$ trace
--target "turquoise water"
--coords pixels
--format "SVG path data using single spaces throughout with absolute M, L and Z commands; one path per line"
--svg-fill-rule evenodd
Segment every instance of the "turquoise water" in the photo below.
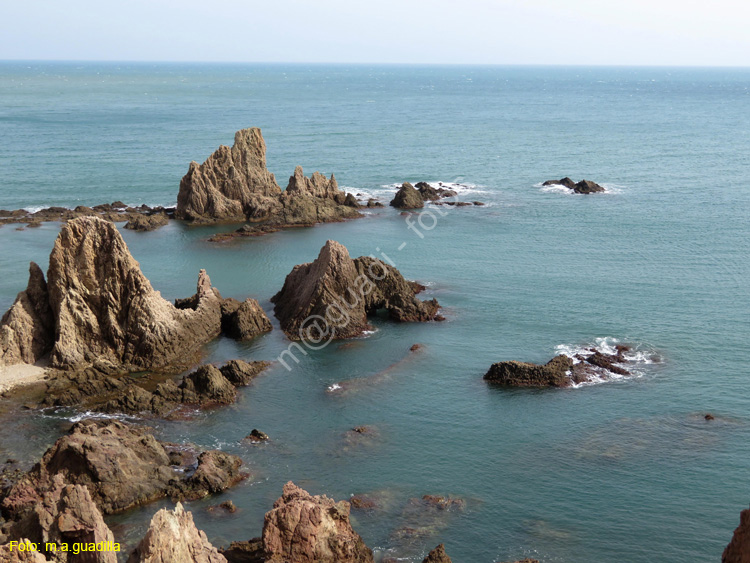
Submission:
M 377 210 L 363 219 L 216 245 L 205 241 L 217 228 L 193 228 L 174 223 L 153 233 L 122 233 L 152 284 L 170 299 L 193 293 L 199 267 L 205 268 L 224 296 L 256 297 L 270 313 L 270 299 L 295 264 L 312 260 L 328 238 L 345 244 L 353 256 L 386 252 L 407 278 L 428 282 L 449 320 L 440 324 L 396 325 L 377 319 L 374 335 L 309 352 L 289 371 L 279 364 L 243 392 L 236 406 L 203 414 L 188 423 L 155 422 L 160 437 L 226 449 L 242 456 L 255 476 L 227 494 L 241 510 L 235 516 L 215 517 L 204 511 L 215 499 L 189 504 L 198 523 L 218 545 L 259 535 L 263 516 L 288 480 L 336 498 L 375 491 L 385 499 L 383 511 L 354 515 L 356 529 L 377 552 L 417 561 L 440 541 L 457 562 L 491 562 L 531 556 L 553 563 L 717 561 L 750 498 L 750 391 L 747 380 L 750 255 L 750 70 L 696 69 L 151 65 L 0 63 L 0 208 L 93 204 L 120 199 L 128 203 L 171 204 L 190 160 L 202 161 L 221 143 L 230 145 L 236 128 L 260 126 L 268 145 L 268 166 L 283 186 L 296 164 L 335 175 L 349 190 L 389 198 L 394 182 L 427 180 L 465 183 L 464 199 L 488 202 L 488 206 L 448 209 L 421 238 L 394 209 Z M 513 359 L 543 362 L 562 349 L 593 345 L 602 338 L 633 344 L 654 362 L 638 364 L 634 378 L 567 390 L 504 390 L 487 387 L 481 377 L 492 362 Z M 29 259 L 45 264 L 59 225 L 49 223 L 35 230 L 0 227 L 0 309 L 5 310 L 25 284 Z M 434 523 L 433 535 L 404 543 L 393 530 L 413 523 L 403 512 L 409 498 L 425 494 L 451 494 L 467 499 L 467 509 Z M 66 413 L 22 414 L 14 431 L 0 432 L 0 448 L 35 457 L 65 429 Z M 248 344 L 219 339 L 206 348 L 207 359 L 275 359 L 289 344 L 279 329 Z M 609 193 L 578 197 L 539 187 L 539 182 L 567 175 L 603 182 Z M 137 537 L 156 506 L 115 518 L 118 533 Z M 342 434 L 362 423 L 378 427 L 379 437 L 363 444 L 348 444 Z M 273 443 L 252 447 L 239 442 L 254 427 L 269 433 Z M 327 392 L 331 384 L 358 380 L 345 395 Z M 413 343 L 424 344 L 424 351 L 409 355 Z M 710 424 L 701 417 L 706 411 L 717 416 Z

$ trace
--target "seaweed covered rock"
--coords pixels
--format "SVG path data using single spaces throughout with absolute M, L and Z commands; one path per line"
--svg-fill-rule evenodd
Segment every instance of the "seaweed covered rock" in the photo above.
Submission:
M 275 306 L 274 311 L 285 333 L 291 340 L 309 340 L 318 341 L 334 338 L 347 338 L 357 336 L 369 328 L 367 316 L 380 309 L 386 309 L 395 321 L 426 321 L 439 319 L 437 300 L 421 301 L 415 297 L 418 287 L 404 279 L 397 269 L 374 258 L 364 257 L 352 260 L 344 246 L 337 242 L 328 240 L 314 262 L 296 266 L 286 278 L 283 288 L 271 299 Z
M 226 563 L 227 559 L 209 542 L 205 533 L 197 529 L 191 513 L 184 510 L 182 504 L 178 503 L 173 511 L 163 509 L 157 512 L 152 519 L 148 530 L 145 536 L 127 560 L 128 563 Z
M 218 335 L 221 328 L 221 298 L 205 271 L 201 270 L 192 307 L 179 309 L 161 297 L 141 271 L 113 223 L 94 217 L 82 217 L 70 221 L 63 226 L 51 253 L 46 285 L 38 267 L 32 266 L 30 285 L 3 319 L 0 331 L 2 338 L 2 358 L 5 363 L 33 363 L 49 352 L 52 366 L 61 369 L 81 369 L 104 360 L 127 370 L 157 368 L 181 362 L 192 356 L 204 344 Z
M 364 543 L 362 539 L 353 529 L 349 520 L 350 506 L 346 501 L 337 502 L 325 496 L 313 496 L 290 481 L 284 486 L 282 496 L 276 501 L 272 510 L 267 513 L 265 517 L 262 537 L 263 549 L 268 560 L 283 562 L 370 563 L 374 561 L 372 552 Z
M 565 387 L 571 383 L 568 373 L 574 365 L 572 359 L 564 355 L 558 355 L 544 365 L 515 361 L 498 362 L 492 365 L 484 377 L 485 380 L 501 385 L 520 387 Z
M 420 192 L 415 189 L 413 185 L 408 182 L 404 182 L 390 203 L 391 206 L 402 209 L 409 209 L 424 208 L 424 200 Z

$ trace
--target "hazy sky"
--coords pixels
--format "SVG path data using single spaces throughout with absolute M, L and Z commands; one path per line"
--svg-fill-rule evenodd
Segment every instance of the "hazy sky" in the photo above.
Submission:
M 750 3 L 746 0 L 457 0 L 389 0 L 369 1 L 347 0 L 127 0 L 0 0 L 0 59 L 146 60 L 169 61 L 329 62 L 656 65 L 715 65 L 750 66 Z

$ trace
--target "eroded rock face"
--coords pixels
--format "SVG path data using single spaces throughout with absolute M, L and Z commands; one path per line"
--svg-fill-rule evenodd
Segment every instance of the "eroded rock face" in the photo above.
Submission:
M 424 208 L 424 200 L 420 192 L 415 189 L 413 185 L 408 182 L 404 182 L 396 194 L 394 198 L 390 203 L 391 206 L 402 209 L 409 209 Z
M 85 421 L 76 424 L 46 452 L 39 463 L 12 487 L 0 506 L 5 517 L 14 520 L 21 519 L 40 502 L 43 496 L 60 484 L 85 486 L 99 510 L 105 514 L 112 514 L 168 496 L 175 498 L 199 498 L 225 489 L 237 483 L 244 477 L 240 471 L 241 459 L 221 452 L 206 451 L 199 456 L 196 471 L 191 474 L 188 467 L 175 467 L 170 458 L 168 445 L 162 444 L 144 430 L 111 420 L 104 422 Z
M 750 563 L 750 509 L 746 509 L 741 512 L 740 517 L 740 524 L 735 530 L 732 539 L 724 551 L 722 557 L 722 563 Z
M 265 517 L 262 537 L 263 547 L 268 560 L 273 562 L 368 563 L 373 562 L 373 553 L 364 543 L 361 537 L 352 529 L 349 519 L 350 505 L 345 501 L 336 502 L 324 496 L 313 496 L 290 481 L 284 486 L 283 493 Z
M 62 475 L 57 475 L 53 480 L 52 488 L 43 494 L 39 502 L 19 521 L 14 524 L 11 530 L 11 539 L 25 538 L 44 547 L 47 542 L 61 544 L 82 544 L 106 542 L 114 543 L 115 539 L 112 533 L 105 523 L 87 488 L 81 485 L 64 485 Z M 58 551 L 46 553 L 48 558 L 59 563 L 84 561 L 92 563 L 118 563 L 115 551 L 106 551 L 86 553 L 82 558 L 71 552 Z
M 423 561 L 423 563 L 452 563 L 452 561 L 445 551 L 444 544 L 440 544 L 428 554 Z
M 382 308 L 386 309 L 395 321 L 425 321 L 438 319 L 438 301 L 420 301 L 415 296 L 419 288 L 409 282 L 393 267 L 373 258 L 365 256 L 352 261 L 345 246 L 329 239 L 314 262 L 296 266 L 287 277 L 282 290 L 273 297 L 274 311 L 289 339 L 319 341 L 331 338 L 347 338 L 359 335 L 368 328 L 367 316 Z
M 571 380 L 567 374 L 573 366 L 573 361 L 568 356 L 558 355 L 545 365 L 514 361 L 494 363 L 484 377 L 485 380 L 501 385 L 520 387 L 564 387 L 571 384 Z
M 257 300 L 249 298 L 242 303 L 232 298 L 224 300 L 221 310 L 222 314 L 222 329 L 225 334 L 231 338 L 242 341 L 249 340 L 273 329 L 270 321 Z
M 195 162 L 191 162 L 188 173 L 181 180 L 175 217 L 180 219 L 203 222 L 213 222 L 217 220 L 242 221 L 249 216 L 264 216 L 273 206 L 273 200 L 281 194 L 281 189 L 276 182 L 275 177 L 266 169 L 266 146 L 259 128 L 250 128 L 238 131 L 235 135 L 234 144 L 231 148 L 222 145 L 201 165 Z
M 19 293 L 12 307 L 5 313 L 0 322 L 0 365 L 10 365 L 20 363 L 33 364 L 48 352 L 52 345 L 54 326 L 54 319 L 50 308 L 47 284 L 40 267 L 35 263 L 31 261 L 29 271 L 29 280 L 26 290 Z
M 20 294 L 16 303 L 4 317 L 0 331 L 2 338 L 2 358 L 5 363 L 32 363 L 49 352 L 52 367 L 63 369 L 82 369 L 97 362 L 108 362 L 125 370 L 157 368 L 187 360 L 204 344 L 218 335 L 221 329 L 221 296 L 211 285 L 207 273 L 201 269 L 193 308 L 178 309 L 152 288 L 113 223 L 94 217 L 80 217 L 63 226 L 52 250 L 46 285 L 38 267 L 32 264 L 29 288 Z
M 162 509 L 155 514 L 146 535 L 128 559 L 128 563 L 226 563 L 227 559 L 209 542 L 204 532 L 197 529 L 191 513 L 185 511 L 182 505 L 178 503 L 173 511 Z
M 266 147 L 259 128 L 252 128 L 236 132 L 233 148 L 222 146 L 201 165 L 193 162 L 181 182 L 176 213 L 177 218 L 201 223 L 243 221 L 263 222 L 263 225 L 249 226 L 236 232 L 214 237 L 210 240 L 223 240 L 239 236 L 255 236 L 291 226 L 306 226 L 321 222 L 338 221 L 361 216 L 357 210 L 359 206 L 354 197 L 339 190 L 335 177 L 327 178 L 316 171 L 311 177 L 305 177 L 301 167 L 297 166 L 286 190 L 282 192 L 274 177 L 266 168 Z

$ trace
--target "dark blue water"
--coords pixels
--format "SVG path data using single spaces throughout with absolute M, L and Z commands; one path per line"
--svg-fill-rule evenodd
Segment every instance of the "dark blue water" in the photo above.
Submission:
M 440 324 L 396 325 L 377 320 L 373 336 L 309 352 L 289 371 L 278 365 L 243 392 L 236 406 L 202 415 L 188 423 L 156 423 L 161 436 L 241 454 L 255 477 L 227 495 L 242 509 L 221 519 L 204 511 L 216 499 L 190 504 L 197 522 L 217 544 L 259 535 L 263 516 L 287 480 L 339 499 L 355 493 L 377 493 L 385 508 L 372 514 L 355 514 L 355 526 L 372 548 L 415 561 L 441 541 L 455 561 L 501 561 L 530 555 L 551 563 L 716 561 L 750 499 L 750 386 L 747 366 L 750 301 L 750 70 L 699 69 L 149 65 L 3 63 L 0 67 L 0 208 L 93 204 L 120 199 L 128 203 L 170 204 L 191 159 L 202 161 L 220 144 L 231 144 L 235 129 L 259 125 L 267 142 L 269 167 L 283 186 L 295 166 L 332 173 L 352 191 L 390 198 L 393 182 L 426 180 L 463 183 L 462 198 L 487 202 L 488 206 L 450 209 L 415 232 L 396 211 L 387 208 L 355 221 L 216 245 L 205 241 L 216 229 L 172 224 L 154 233 L 122 233 L 153 285 L 169 299 L 192 294 L 199 268 L 205 268 L 224 296 L 256 297 L 266 309 L 293 265 L 312 260 L 328 238 L 345 244 L 353 256 L 386 252 L 408 278 L 428 282 L 449 321 Z M 570 390 L 512 391 L 487 388 L 481 377 L 492 362 L 510 359 L 544 362 L 560 351 L 617 342 L 632 343 L 640 354 L 634 377 Z M 5 310 L 25 284 L 29 259 L 45 264 L 59 225 L 49 224 L 37 229 L 0 228 L 0 308 Z M 465 498 L 466 510 L 429 523 L 431 535 L 404 543 L 393 531 L 412 522 L 404 510 L 409 497 L 444 493 Z M 18 423 L 25 433 L 0 432 L 2 446 L 36 456 L 61 433 L 61 419 L 29 415 Z M 234 357 L 275 360 L 289 344 L 278 329 L 251 343 L 218 340 L 205 351 L 212 362 Z M 539 187 L 539 181 L 566 176 L 603 182 L 608 193 L 581 197 Z M 136 536 L 156 507 L 119 517 L 122 532 Z M 378 427 L 378 438 L 353 445 L 342 434 L 362 423 Z M 272 443 L 254 448 L 240 443 L 253 427 L 269 433 Z M 328 393 L 329 385 L 356 379 L 348 394 Z M 424 351 L 409 355 L 413 343 L 424 343 Z M 717 416 L 710 424 L 701 417 L 707 411 Z

